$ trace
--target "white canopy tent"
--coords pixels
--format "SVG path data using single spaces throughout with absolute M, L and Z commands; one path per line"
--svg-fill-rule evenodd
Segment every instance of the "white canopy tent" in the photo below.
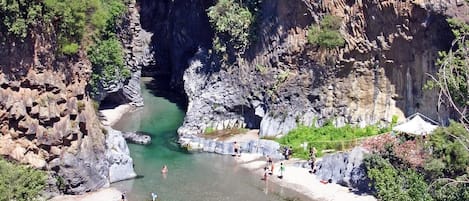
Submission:
M 406 122 L 397 126 L 392 129 L 394 131 L 406 133 L 416 135 L 422 135 L 429 134 L 438 127 L 438 126 L 428 122 L 423 119 L 422 120 L 421 114 L 418 113 L 413 115 L 411 117 L 413 116 L 413 118 Z

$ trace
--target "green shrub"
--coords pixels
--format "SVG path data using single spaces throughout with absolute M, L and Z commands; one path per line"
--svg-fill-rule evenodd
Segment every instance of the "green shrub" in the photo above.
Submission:
M 303 142 L 308 142 L 308 146 L 315 146 L 321 156 L 323 150 L 333 149 L 336 150 L 342 150 L 351 148 L 359 142 L 353 139 L 377 135 L 389 131 L 389 128 L 380 128 L 377 126 L 369 126 L 362 128 L 349 125 L 341 127 L 335 127 L 330 120 L 323 127 L 305 126 L 300 126 L 294 129 L 284 136 L 276 140 L 281 144 L 288 146 L 292 146 L 294 152 L 293 156 L 296 157 L 307 159 L 309 153 L 300 146 Z
M 62 46 L 62 48 L 61 52 L 67 55 L 72 55 L 77 53 L 79 48 L 79 45 L 76 43 L 69 43 L 71 44 L 66 44 Z
M 115 38 L 110 39 L 101 41 L 91 47 L 88 52 L 88 57 L 92 65 L 93 71 L 91 83 L 92 91 L 96 93 L 98 86 L 106 86 L 113 81 L 125 79 L 130 77 L 130 70 L 125 67 L 124 59 L 123 50 L 121 43 Z
M 82 101 L 78 101 L 77 104 L 77 109 L 80 114 L 85 108 L 85 103 Z
M 385 159 L 377 155 L 371 155 L 366 157 L 364 161 L 367 171 L 367 175 L 371 180 L 371 186 L 375 191 L 378 199 L 384 201 L 405 201 L 409 200 L 424 201 L 434 200 L 433 199 L 428 191 L 428 186 L 423 177 L 412 169 L 400 170 L 395 168 Z
M 340 18 L 330 15 L 326 15 L 320 22 L 319 26 L 315 25 L 311 26 L 308 31 L 308 42 L 314 45 L 318 45 L 318 46 L 330 49 L 332 48 L 339 47 L 345 45 L 345 41 L 343 37 L 339 32 L 341 20 Z
M 207 9 L 210 22 L 217 33 L 221 36 L 227 37 L 229 39 L 227 41 L 218 39 L 214 46 L 216 51 L 226 51 L 226 47 L 229 46 L 233 48 L 238 51 L 244 51 L 248 47 L 249 43 L 249 35 L 251 26 L 254 20 L 254 16 L 247 7 L 233 0 L 218 0 L 216 4 Z
M 463 126 L 459 123 L 451 122 L 450 127 L 441 127 L 435 130 L 432 135 L 429 135 L 430 139 L 427 145 L 432 151 L 432 155 L 430 159 L 427 163 L 425 167 L 429 174 L 429 177 L 433 178 L 444 175 L 446 177 L 451 177 L 459 176 L 464 174 L 468 174 L 467 169 L 469 166 L 469 153 L 457 138 L 467 135 L 467 132 Z
M 58 42 L 60 53 L 73 54 L 74 50 L 78 50 L 75 45 L 80 45 L 84 36 L 88 35 L 90 39 L 94 36 L 106 35 L 113 31 L 115 27 L 117 19 L 124 13 L 126 8 L 123 0 L 45 0 L 41 1 L 31 0 L 4 0 L 0 2 L 0 26 L 7 28 L 1 30 L 6 36 L 14 36 L 23 39 L 28 35 L 34 25 L 41 24 L 44 32 L 51 30 L 55 32 L 57 42 Z M 48 27 L 50 23 L 53 27 Z
M 42 7 L 38 1 L 30 0 L 24 0 L 20 1 L 14 0 L 2 0 L 0 3 L 0 24 L 2 28 L 0 31 L 4 32 L 8 36 L 13 36 L 22 39 L 27 36 L 29 27 L 36 24 L 40 15 L 42 11 Z M 0 40 L 4 40 L 7 38 L 3 36 Z M 3 29 L 5 26 L 6 30 Z
M 44 0 L 44 2 L 46 13 L 46 19 L 52 22 L 55 28 L 55 31 L 58 36 L 58 40 L 61 52 L 65 54 L 64 50 L 69 50 L 65 46 L 69 44 L 80 44 L 83 36 L 85 32 L 87 13 L 87 8 L 82 0 L 77 1 L 75 0 Z
M 460 177 L 455 180 L 455 182 L 446 180 L 438 180 L 433 183 L 431 187 L 431 189 L 432 195 L 435 201 L 465 201 L 469 200 L 469 183 L 460 182 L 469 179 L 466 177 Z
M 207 127 L 206 129 L 205 127 L 204 134 L 210 134 L 216 131 L 215 130 L 213 127 Z
M 0 158 L 0 201 L 21 200 L 36 200 L 43 189 L 44 189 L 46 181 L 46 174 L 42 171 L 36 170 L 22 165 L 18 165 L 7 162 Z

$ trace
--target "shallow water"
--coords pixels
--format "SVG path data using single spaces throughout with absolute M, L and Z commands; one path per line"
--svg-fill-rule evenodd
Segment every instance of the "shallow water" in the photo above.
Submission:
M 182 123 L 185 113 L 174 104 L 162 97 L 157 97 L 153 95 L 156 89 L 149 90 L 143 83 L 142 91 L 145 102 L 145 107 L 126 115 L 113 127 L 120 130 L 129 131 L 144 131 L 150 133 L 152 137 L 152 144 L 146 146 L 129 144 L 136 171 L 140 178 L 119 182 L 111 185 L 122 191 L 127 191 L 128 200 L 133 201 L 151 200 L 150 192 L 157 192 L 159 200 L 174 201 L 243 201 L 247 200 L 254 201 L 260 200 L 278 201 L 287 199 L 292 200 L 307 200 L 297 193 L 269 182 L 260 181 L 261 175 L 255 175 L 238 165 L 231 156 L 225 156 L 214 154 L 189 154 L 180 149 L 176 142 L 176 130 Z M 166 176 L 160 173 L 160 169 L 165 163 L 168 167 L 169 171 Z

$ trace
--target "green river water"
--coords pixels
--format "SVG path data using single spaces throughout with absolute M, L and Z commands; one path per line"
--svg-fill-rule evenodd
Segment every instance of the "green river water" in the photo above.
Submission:
M 159 200 L 172 201 L 265 201 L 295 200 L 306 200 L 302 195 L 269 182 L 267 184 L 260 180 L 261 175 L 255 175 L 239 166 L 232 157 L 206 153 L 196 154 L 189 154 L 180 149 L 175 142 L 177 137 L 176 130 L 183 123 L 184 112 L 173 103 L 164 98 L 153 95 L 156 89 L 149 90 L 146 86 L 150 79 L 146 78 L 142 86 L 142 93 L 146 104 L 143 108 L 125 115 L 120 121 L 115 124 L 114 128 L 125 131 L 143 131 L 151 134 L 152 140 L 151 145 L 140 145 L 128 144 L 134 161 L 136 173 L 140 176 L 135 179 L 119 182 L 112 185 L 122 191 L 126 192 L 130 201 L 138 201 L 151 200 L 150 192 L 158 192 Z M 159 172 L 164 163 L 168 166 L 169 172 L 165 177 Z

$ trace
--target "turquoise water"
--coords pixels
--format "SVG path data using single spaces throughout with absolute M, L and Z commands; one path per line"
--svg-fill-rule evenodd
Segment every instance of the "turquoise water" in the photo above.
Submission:
M 145 104 L 143 108 L 125 115 L 114 127 L 119 130 L 130 131 L 144 131 L 150 133 L 152 137 L 152 145 L 137 145 L 129 144 L 131 155 L 134 160 L 135 168 L 139 178 L 116 183 L 112 185 L 122 191 L 126 191 L 130 201 L 151 200 L 150 192 L 158 192 L 159 200 L 172 201 L 227 201 L 264 200 L 279 201 L 287 198 L 299 198 L 299 194 L 271 183 L 266 183 L 260 180 L 261 175 L 255 175 L 240 167 L 231 156 L 225 156 L 214 154 L 189 154 L 180 149 L 176 142 L 176 130 L 183 123 L 184 112 L 173 103 L 162 97 L 157 97 L 152 94 L 156 89 L 148 90 L 143 83 L 142 90 Z M 160 174 L 160 169 L 165 163 L 170 171 L 165 175 Z M 306 200 L 303 196 L 300 200 Z

